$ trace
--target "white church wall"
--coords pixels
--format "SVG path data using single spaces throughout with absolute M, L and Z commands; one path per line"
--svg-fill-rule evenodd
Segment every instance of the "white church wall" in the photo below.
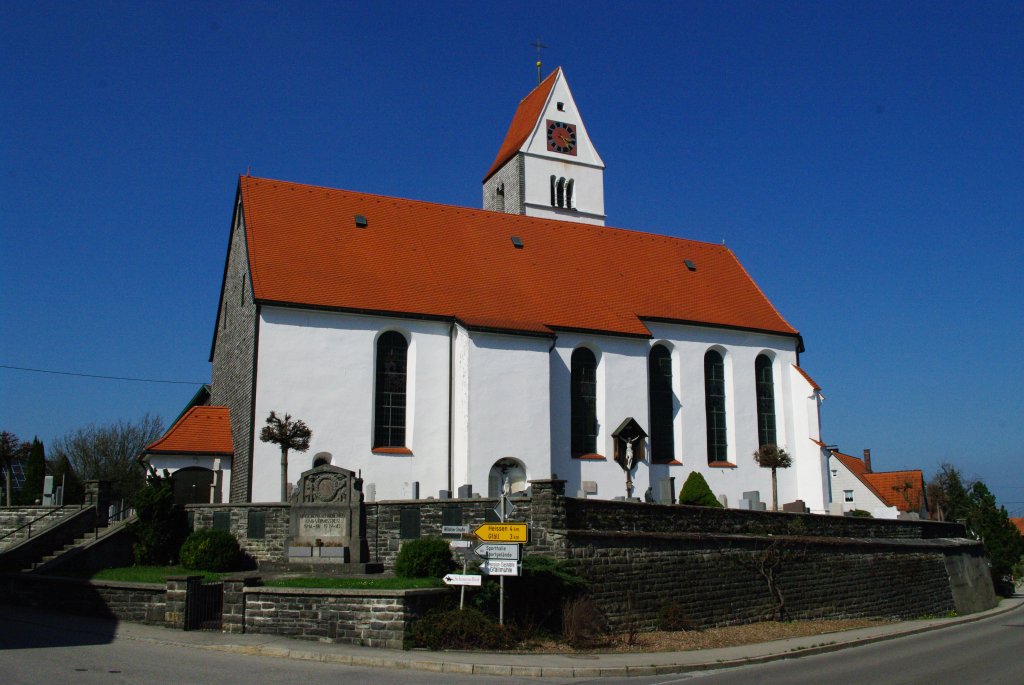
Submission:
M 827 513 L 830 499 L 830 485 L 828 467 L 828 453 L 820 447 L 819 412 L 820 402 L 819 395 L 803 375 L 791 364 L 786 364 L 778 374 L 786 381 L 786 395 L 789 399 L 792 410 L 787 418 L 794 437 L 788 450 L 794 458 L 794 466 L 790 468 L 796 473 L 798 493 L 812 513 Z
M 454 339 L 452 343 L 453 352 L 452 385 L 452 441 L 453 447 L 452 482 L 451 487 L 455 495 L 459 486 L 472 482 L 469 468 L 470 402 L 469 396 L 470 350 L 470 333 L 460 325 L 455 325 L 453 332 Z
M 266 307 L 261 310 L 255 412 L 252 502 L 278 501 L 280 496 L 280 452 L 274 445 L 262 443 L 257 435 L 271 409 L 305 420 L 313 432 L 310 448 L 306 453 L 292 453 L 289 458 L 289 482 L 294 483 L 302 472 L 311 468 L 314 453 L 331 452 L 334 465 L 362 472 L 365 483 L 375 485 L 377 499 L 410 497 L 412 482 L 419 482 L 421 497 L 448 487 L 448 418 L 449 323 Z M 408 340 L 406 445 L 413 454 L 381 454 L 372 452 L 376 338 L 380 333 L 391 329 L 401 332 Z
M 467 482 L 472 483 L 474 491 L 487 495 L 489 471 L 497 460 L 510 457 L 523 463 L 527 479 L 546 478 L 550 476 L 549 391 L 549 367 L 548 350 L 552 341 L 547 338 L 505 335 L 473 331 L 469 333 L 468 368 L 468 458 L 465 464 L 469 479 L 457 481 L 456 486 Z

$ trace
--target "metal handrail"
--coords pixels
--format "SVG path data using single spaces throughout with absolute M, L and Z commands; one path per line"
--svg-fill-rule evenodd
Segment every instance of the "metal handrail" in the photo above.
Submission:
M 77 506 L 80 510 L 88 506 L 83 503 L 79 505 L 68 504 L 64 504 L 36 518 L 6 534 L 0 537 L 0 543 L 7 538 L 15 535 L 22 530 L 27 528 L 26 540 L 30 538 L 32 534 L 32 525 L 40 521 L 65 509 Z

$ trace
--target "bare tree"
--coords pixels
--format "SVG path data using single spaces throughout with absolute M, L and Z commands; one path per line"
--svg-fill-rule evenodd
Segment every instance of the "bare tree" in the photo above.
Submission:
M 773 511 L 778 511 L 777 478 L 777 468 L 789 468 L 792 464 L 792 457 L 783 449 L 775 445 L 769 444 L 760 447 L 753 454 L 755 460 L 762 468 L 771 468 L 772 486 L 772 495 Z
M 120 420 L 116 423 L 100 426 L 93 424 L 68 432 L 54 443 L 51 454 L 55 462 L 65 456 L 81 480 L 99 479 L 112 481 L 112 495 L 116 498 L 131 498 L 145 483 L 144 469 L 137 463 L 137 458 L 144 448 L 163 434 L 163 423 L 161 417 L 147 414 L 137 421 Z
M 271 411 L 260 434 L 261 441 L 278 445 L 281 451 L 281 502 L 287 502 L 287 486 L 288 480 L 287 471 L 289 450 L 304 452 L 309 448 L 312 431 L 302 420 L 292 420 L 291 414 L 285 414 L 283 419 L 279 418 L 274 411 Z
M 5 487 L 4 507 L 11 507 L 13 473 L 12 469 L 15 462 L 20 461 L 28 455 L 28 444 L 23 442 L 15 435 L 4 430 L 0 435 L 0 467 L 2 467 Z

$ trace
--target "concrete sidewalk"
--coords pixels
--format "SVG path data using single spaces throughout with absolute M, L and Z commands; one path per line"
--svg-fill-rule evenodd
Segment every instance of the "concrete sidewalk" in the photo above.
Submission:
M 201 631 L 186 632 L 159 627 L 74 616 L 74 631 L 156 643 L 228 652 L 371 667 L 499 676 L 584 677 L 653 675 L 722 668 L 827 652 L 975 621 L 1019 608 L 1024 602 L 1024 596 L 1017 594 L 1013 598 L 1005 599 L 994 609 L 961 617 L 914 620 L 874 627 L 733 647 L 693 651 L 645 653 L 562 654 L 470 652 L 410 650 L 387 650 L 340 644 L 312 642 L 271 635 L 222 633 Z M 68 630 L 69 616 L 53 612 L 13 606 L 0 606 L 0 614 L 7 620 L 52 624 L 55 629 Z

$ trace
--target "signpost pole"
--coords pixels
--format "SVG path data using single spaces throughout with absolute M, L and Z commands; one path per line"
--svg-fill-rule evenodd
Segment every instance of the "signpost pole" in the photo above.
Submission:
M 499 625 L 504 625 L 504 605 L 505 603 L 504 576 L 499 576 Z M 499 499 L 499 509 L 498 514 L 500 523 L 506 522 L 506 487 L 503 487 Z
M 460 586 L 460 611 L 464 609 L 465 590 L 465 586 Z M 463 554 L 463 575 L 465 575 L 467 570 L 468 560 L 468 554 Z

